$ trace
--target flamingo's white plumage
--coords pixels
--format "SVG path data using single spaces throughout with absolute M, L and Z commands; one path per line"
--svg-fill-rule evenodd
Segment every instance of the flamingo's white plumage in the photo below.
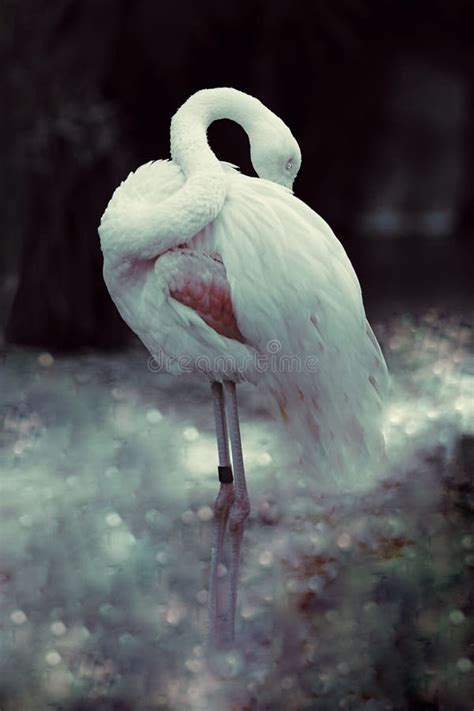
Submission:
M 379 419 L 388 379 L 383 355 L 366 319 L 358 280 L 344 249 L 324 220 L 292 194 L 291 185 L 302 161 L 298 145 L 286 125 L 255 98 L 228 88 L 201 91 L 191 97 L 176 114 L 171 124 L 171 161 L 156 161 L 141 166 L 117 188 L 103 216 L 99 230 L 104 258 L 104 278 L 121 315 L 154 356 L 172 373 L 199 375 L 212 381 L 257 382 L 272 395 L 300 447 L 301 462 L 312 471 L 320 491 L 365 486 L 371 479 L 371 466 L 377 465 L 382 449 Z M 252 162 L 259 178 L 242 175 L 233 166 L 218 161 L 207 144 L 206 129 L 212 121 L 225 117 L 238 121 L 249 134 Z

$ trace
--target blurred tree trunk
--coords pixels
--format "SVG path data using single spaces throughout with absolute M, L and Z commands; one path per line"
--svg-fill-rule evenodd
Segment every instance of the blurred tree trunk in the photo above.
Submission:
M 97 232 L 100 216 L 113 190 L 115 173 L 107 157 L 77 171 L 74 158 L 67 145 L 58 148 L 55 158 L 41 174 L 31 176 L 27 188 L 27 213 L 19 285 L 12 307 L 6 333 L 7 340 L 23 345 L 39 345 L 54 348 L 73 348 L 83 346 L 117 346 L 126 342 L 128 333 L 111 300 L 102 279 L 102 259 Z
M 474 58 L 471 58 L 468 68 L 469 90 L 464 144 L 465 160 L 465 172 L 463 181 L 464 191 L 461 200 L 459 220 L 458 238 L 462 241 L 470 243 L 473 239 L 472 234 L 474 230 L 474 197 L 473 193 L 474 189 Z
M 34 3 L 30 0 L 20 4 L 9 3 L 8 14 L 15 32 L 15 45 L 11 49 L 13 70 L 13 98 L 16 110 L 15 159 L 23 179 L 22 251 L 19 286 L 13 302 L 6 331 L 7 340 L 20 344 L 37 345 L 53 348 L 72 348 L 82 346 L 116 346 L 126 342 L 129 334 L 107 292 L 102 277 L 102 261 L 97 230 L 101 215 L 118 181 L 117 176 L 124 173 L 123 147 L 118 150 L 119 126 L 113 107 L 102 97 L 101 86 L 111 67 L 121 4 L 108 0 L 60 0 Z

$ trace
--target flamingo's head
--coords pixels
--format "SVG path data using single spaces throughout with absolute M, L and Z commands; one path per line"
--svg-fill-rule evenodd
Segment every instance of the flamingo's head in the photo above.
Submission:
M 250 134 L 251 160 L 258 177 L 272 181 L 291 189 L 301 164 L 301 153 L 298 143 L 287 126 L 272 113 L 270 117 L 260 122 Z

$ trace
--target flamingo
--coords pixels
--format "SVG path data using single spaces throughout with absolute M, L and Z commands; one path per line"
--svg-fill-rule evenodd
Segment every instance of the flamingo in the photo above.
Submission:
M 183 104 L 171 120 L 171 160 L 152 161 L 141 166 L 116 189 L 103 215 L 99 229 L 106 286 L 124 320 L 167 371 L 183 377 L 196 376 L 211 383 L 217 441 L 219 489 L 214 508 L 208 599 L 209 643 L 218 647 L 223 636 L 233 643 L 241 542 L 250 510 L 240 432 L 236 386 L 245 381 L 261 386 L 271 397 L 299 448 L 299 461 L 323 493 L 367 486 L 384 453 L 379 421 L 389 377 L 383 355 L 365 315 L 359 283 L 343 247 L 325 221 L 292 193 L 292 186 L 301 164 L 301 149 L 286 124 L 257 99 L 231 87 L 199 90 Z M 218 160 L 207 142 L 207 128 L 215 119 L 231 119 L 245 130 L 249 138 L 252 163 L 258 177 L 243 176 L 236 167 Z M 217 576 L 227 528 L 231 544 L 231 556 L 228 613 L 218 609 Z

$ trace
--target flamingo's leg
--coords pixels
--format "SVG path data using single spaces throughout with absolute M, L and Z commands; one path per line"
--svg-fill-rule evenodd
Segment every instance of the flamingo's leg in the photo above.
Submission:
M 225 530 L 234 495 L 233 481 L 229 450 L 227 429 L 225 415 L 223 384 L 215 381 L 212 385 L 219 463 L 219 471 L 220 489 L 214 504 L 213 537 L 211 555 L 208 601 L 209 633 L 209 645 L 217 645 L 219 641 L 219 628 L 218 630 L 220 612 L 218 608 L 218 585 L 217 576 L 219 563 L 221 562 Z
M 232 552 L 230 579 L 230 590 L 228 628 L 228 635 L 231 642 L 234 642 L 237 589 L 241 544 L 246 520 L 250 512 L 250 504 L 246 484 L 241 441 L 236 390 L 235 382 L 225 381 L 224 386 L 227 406 L 232 454 L 232 459 L 235 478 L 234 497 L 229 516 L 229 532 L 231 540 Z

